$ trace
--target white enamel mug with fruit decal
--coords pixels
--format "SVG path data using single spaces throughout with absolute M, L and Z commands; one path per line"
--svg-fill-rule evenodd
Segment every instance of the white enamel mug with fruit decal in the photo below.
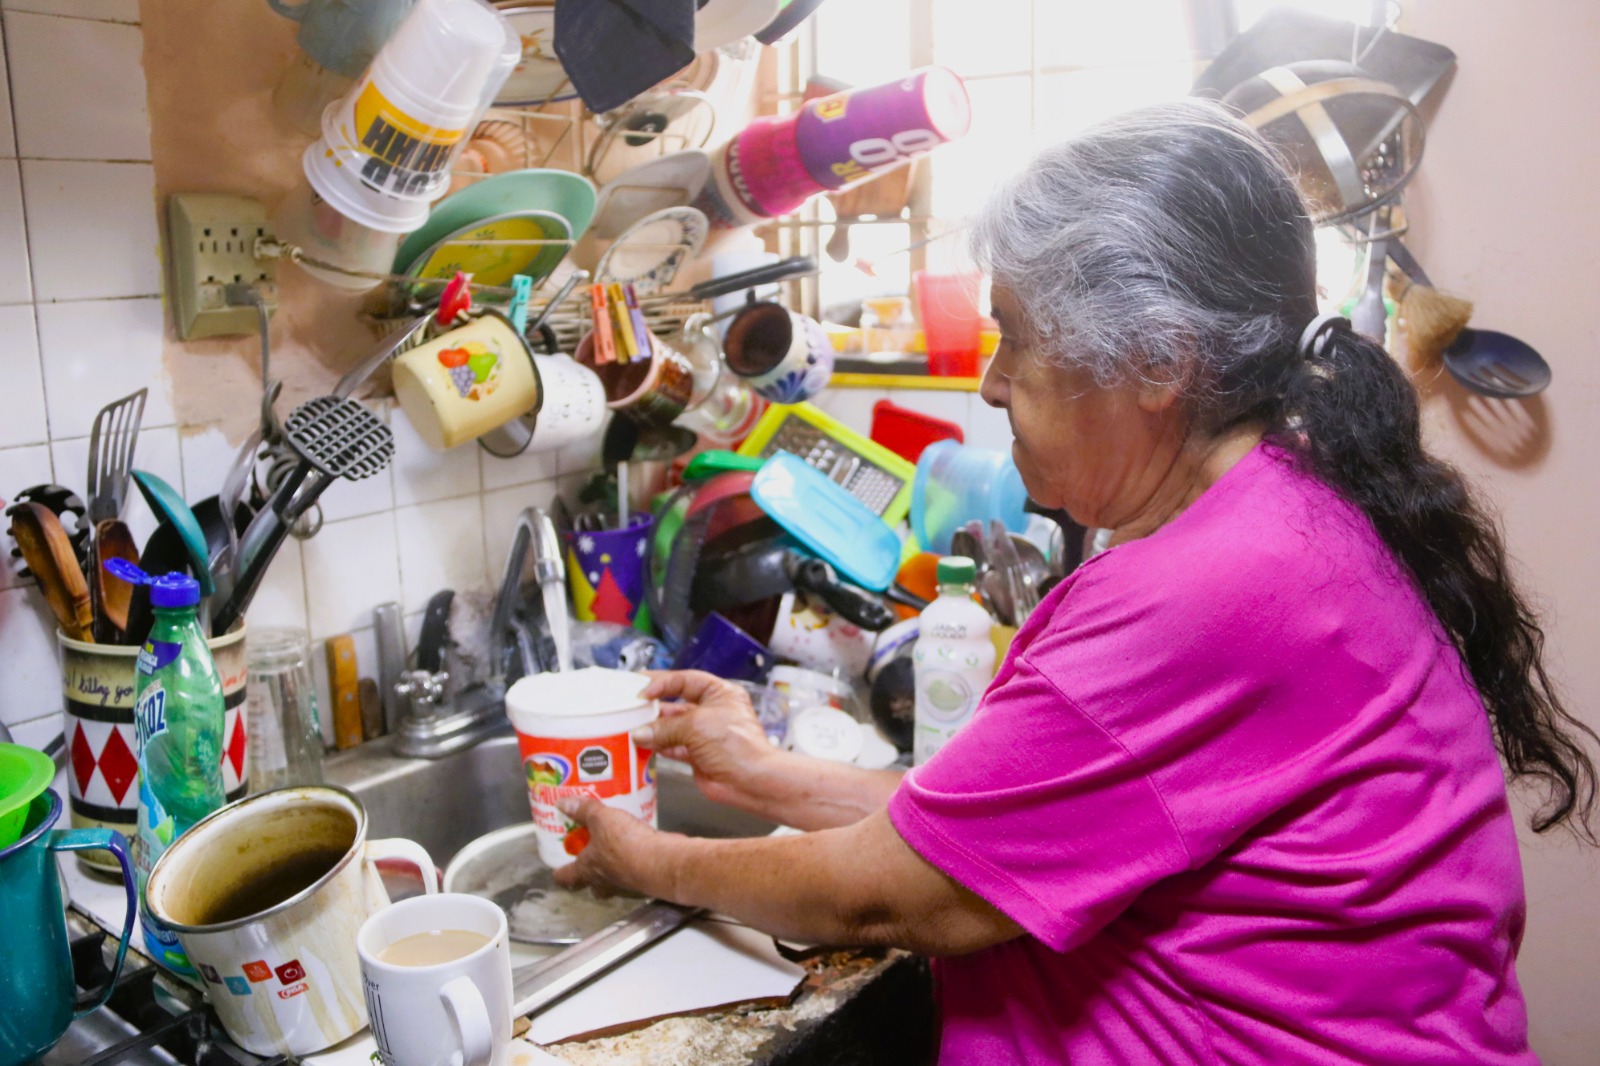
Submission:
M 393 367 L 393 386 L 400 406 L 419 435 L 433 448 L 446 450 L 476 438 L 520 416 L 539 412 L 543 392 L 531 349 L 508 320 L 492 310 L 396 357 Z
M 441 894 L 402 901 L 377 913 L 363 925 L 357 937 L 370 1025 L 385 1066 L 436 1066 L 452 1062 L 461 1066 L 503 1066 L 508 1061 L 511 1036 L 513 999 L 508 923 L 501 908 L 489 900 L 465 894 Z M 435 950 L 425 943 L 414 955 L 397 955 L 410 945 L 440 937 L 464 938 L 472 942 L 466 951 Z
M 366 840 L 367 816 L 356 796 L 329 785 L 285 788 L 259 794 L 218 809 L 176 840 L 151 870 L 146 892 L 151 912 L 176 932 L 228 1034 L 243 1048 L 262 1056 L 312 1054 L 348 1038 L 367 1025 L 356 937 L 364 921 L 390 903 L 374 863 L 392 857 L 418 868 L 425 892 L 436 892 L 435 866 L 422 846 L 406 839 Z

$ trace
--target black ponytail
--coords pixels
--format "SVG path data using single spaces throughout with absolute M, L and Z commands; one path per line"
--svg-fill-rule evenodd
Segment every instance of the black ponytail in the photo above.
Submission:
M 1359 507 L 1398 561 L 1409 570 L 1463 659 L 1488 711 L 1501 755 L 1513 776 L 1539 779 L 1547 786 L 1547 801 L 1532 819 L 1539 833 L 1565 822 L 1591 843 L 1595 839 L 1590 819 L 1596 797 L 1596 771 L 1574 735 L 1596 736 L 1563 707 L 1543 664 L 1544 633 L 1513 579 L 1498 526 L 1478 504 L 1458 471 L 1428 454 L 1422 445 L 1419 404 L 1412 383 L 1384 349 L 1358 334 L 1342 329 L 1331 331 L 1318 356 L 1299 361 L 1283 397 L 1272 435 L 1313 474 Z

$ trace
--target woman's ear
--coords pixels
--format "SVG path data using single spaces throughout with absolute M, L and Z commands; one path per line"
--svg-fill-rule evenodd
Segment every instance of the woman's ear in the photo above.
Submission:
M 1161 414 L 1174 407 L 1178 403 L 1179 391 L 1175 385 L 1167 384 L 1158 385 L 1146 383 L 1137 387 L 1137 401 L 1141 410 L 1149 414 Z

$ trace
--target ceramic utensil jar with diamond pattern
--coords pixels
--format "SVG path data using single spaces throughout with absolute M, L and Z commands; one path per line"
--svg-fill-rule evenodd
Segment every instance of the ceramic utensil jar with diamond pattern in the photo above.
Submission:
M 58 633 L 62 668 L 71 824 L 76 829 L 113 829 L 132 839 L 137 833 L 138 777 L 134 715 L 135 664 L 141 648 L 79 642 Z M 225 713 L 222 759 L 224 792 L 229 803 L 246 795 L 248 783 L 248 731 L 244 714 L 246 695 L 245 631 L 242 624 L 226 635 L 207 641 L 222 681 Z M 79 851 L 79 861 L 86 866 L 115 875 L 120 869 L 109 851 Z

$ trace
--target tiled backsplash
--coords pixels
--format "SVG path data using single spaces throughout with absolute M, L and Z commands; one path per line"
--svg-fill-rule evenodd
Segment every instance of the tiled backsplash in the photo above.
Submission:
M 90 426 L 99 407 L 142 386 L 150 389 L 136 464 L 166 478 L 192 502 L 215 493 L 235 453 L 217 429 L 176 426 L 162 362 L 162 281 L 136 0 L 0 0 L 0 348 L 0 498 L 29 485 L 54 481 L 84 492 Z M 403 604 L 413 641 L 427 600 L 441 588 L 488 589 L 504 564 L 516 513 L 575 490 L 598 465 L 599 438 L 557 452 L 500 460 L 467 446 L 443 454 L 426 447 L 404 418 L 385 406 L 380 411 L 396 435 L 396 457 L 389 471 L 360 483 L 337 483 L 322 499 L 325 527 L 308 542 L 287 541 L 247 615 L 251 625 L 297 625 L 311 632 L 317 683 L 326 690 L 321 641 L 340 632 L 353 634 L 363 675 L 376 672 L 371 608 L 388 600 Z M 0 567 L 0 717 L 25 743 L 44 744 L 60 729 L 60 696 L 52 618 L 34 589 L 22 586 L 11 567 Z M 970 442 L 1003 448 L 1010 441 L 1005 419 L 965 392 L 900 392 L 895 400 L 967 426 Z M 835 416 L 865 432 L 879 391 L 835 390 L 818 401 Z M 141 544 L 155 523 L 135 492 L 127 516 Z

